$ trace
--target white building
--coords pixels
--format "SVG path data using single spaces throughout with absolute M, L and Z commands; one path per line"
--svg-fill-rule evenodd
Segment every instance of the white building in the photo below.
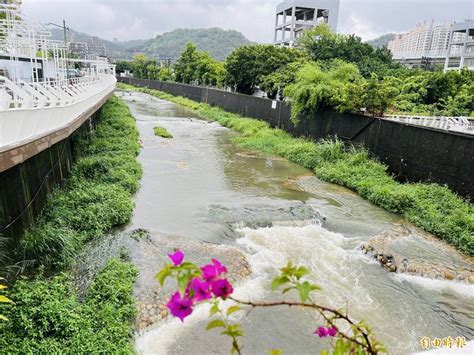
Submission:
M 474 71 L 474 20 L 468 20 L 468 21 L 453 24 L 450 33 L 447 54 L 445 64 L 445 71 L 448 70 L 466 68 Z
M 274 45 L 293 46 L 295 42 L 304 31 L 312 28 L 322 23 L 328 23 L 332 30 L 336 32 L 338 19 L 340 0 L 286 0 L 277 6 L 275 18 L 275 24 Z
M 87 58 L 89 54 L 89 50 L 88 45 L 86 42 L 70 42 L 69 44 L 69 48 L 70 52 L 76 56 L 81 59 L 85 59 Z
M 435 59 L 444 59 L 446 56 L 452 23 L 436 24 L 433 21 L 429 23 L 425 22 L 417 25 L 414 29 L 407 33 L 396 35 L 395 39 L 388 43 L 388 49 L 392 52 L 394 60 L 407 60 L 420 59 L 424 57 Z

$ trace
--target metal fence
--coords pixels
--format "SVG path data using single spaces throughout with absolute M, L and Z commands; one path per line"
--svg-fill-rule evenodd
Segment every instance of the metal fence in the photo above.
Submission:
M 469 117 L 458 117 L 436 116 L 421 116 L 399 115 L 387 115 L 383 118 L 395 121 L 405 123 L 443 130 L 448 131 L 465 133 L 474 135 L 474 119 Z

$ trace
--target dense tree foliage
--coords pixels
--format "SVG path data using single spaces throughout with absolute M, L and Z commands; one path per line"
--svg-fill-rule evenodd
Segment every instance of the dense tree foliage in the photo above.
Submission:
M 316 110 L 334 108 L 340 111 L 356 110 L 360 107 L 361 103 L 360 99 L 363 91 L 363 79 L 355 65 L 347 62 L 339 61 L 334 63 L 333 67 L 328 70 L 324 70 L 315 63 L 311 62 L 306 64 L 298 71 L 297 75 L 296 82 L 288 86 L 285 91 L 286 95 L 291 98 L 291 106 L 293 118 L 297 119 L 300 114 L 310 113 Z
M 115 61 L 116 69 L 116 73 L 118 74 L 123 73 L 126 71 L 134 72 L 133 71 L 133 67 L 132 62 L 126 61 L 117 61 L 116 63 Z
M 219 86 L 223 84 L 224 78 L 224 67 L 222 63 L 214 59 L 206 52 L 198 51 L 196 45 L 191 42 L 187 44 L 186 48 L 180 56 L 174 66 L 175 81 L 187 84 L 208 85 Z
M 139 78 L 154 80 L 169 81 L 174 80 L 173 74 L 171 69 L 167 66 L 163 66 L 158 64 L 156 60 L 152 60 L 143 54 L 138 54 L 134 56 L 131 66 L 133 73 L 134 77 Z
M 291 63 L 295 62 L 304 57 L 304 55 L 300 50 L 283 47 L 278 47 L 271 45 L 247 45 L 239 48 L 233 51 L 226 60 L 225 67 L 227 73 L 226 79 L 226 83 L 231 86 L 236 87 L 237 92 L 246 93 L 252 93 L 253 89 L 261 84 L 264 80 L 265 76 L 269 75 Z
M 355 35 L 346 35 L 333 33 L 327 24 L 323 24 L 310 30 L 306 31 L 298 41 L 298 46 L 307 53 L 311 60 L 316 61 L 324 61 L 336 59 L 340 59 L 351 63 L 355 63 L 359 68 L 360 72 L 364 77 L 369 78 L 373 72 L 379 74 L 387 69 L 399 67 L 392 60 L 391 53 L 385 48 L 379 48 L 375 49 L 369 44 L 362 42 L 361 38 Z

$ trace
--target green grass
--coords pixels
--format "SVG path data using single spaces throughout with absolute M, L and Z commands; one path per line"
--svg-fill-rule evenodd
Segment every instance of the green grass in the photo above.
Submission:
M 34 228 L 26 232 L 21 239 L 16 258 L 18 260 L 28 260 L 34 266 L 43 266 L 47 268 L 63 268 L 68 265 L 84 243 L 102 235 L 111 228 L 128 222 L 132 216 L 133 208 L 132 194 L 138 191 L 142 170 L 136 158 L 140 148 L 138 141 L 138 133 L 134 120 L 125 104 L 116 97 L 112 97 L 104 106 L 99 116 L 96 129 L 92 136 L 79 138 L 75 146 L 77 160 L 73 166 L 71 174 L 63 188 L 57 188 L 49 197 L 47 203 Z
M 155 127 L 154 128 L 154 132 L 155 136 L 159 136 L 163 138 L 173 138 L 173 136 L 163 127 L 157 126 Z
M 133 294 L 133 285 L 138 271 L 131 263 L 121 260 L 110 259 L 104 269 L 96 275 L 86 293 L 84 300 L 80 300 L 73 284 L 71 273 L 64 272 L 50 278 L 45 277 L 42 270 L 51 268 L 54 273 L 66 268 L 86 242 L 102 235 L 113 227 L 126 223 L 130 220 L 133 209 L 132 195 L 138 190 L 142 171 L 136 157 L 140 149 L 135 121 L 125 104 L 114 96 L 104 106 L 98 118 L 95 132 L 90 136 L 79 137 L 74 145 L 77 161 L 73 164 L 72 171 L 64 187 L 55 189 L 49 197 L 47 203 L 34 228 L 26 231 L 13 258 L 6 259 L 0 251 L 0 262 L 29 260 L 31 278 L 22 277 L 4 292 L 14 303 L 0 304 L 0 314 L 7 317 L 9 321 L 0 321 L 0 352 L 13 354 L 24 353 L 107 353 L 134 354 L 132 339 L 133 320 L 136 312 Z
M 56 353 L 106 353 L 133 354 L 132 334 L 133 320 L 136 311 L 133 295 L 133 284 L 137 275 L 137 269 L 129 262 L 111 259 L 103 270 L 96 276 L 86 294 L 84 301 L 80 301 L 72 283 L 70 274 L 64 273 L 48 279 L 40 275 L 33 280 L 19 280 L 7 294 L 15 303 L 0 306 L 0 312 L 7 317 L 8 321 L 0 322 L 0 348 L 2 353 L 18 354 L 35 353 L 51 354 Z
M 208 105 L 154 90 L 119 84 L 119 88 L 144 92 L 187 107 L 196 111 L 201 116 L 217 122 L 240 133 L 235 139 L 236 143 L 243 147 L 279 155 L 312 170 L 323 180 L 345 186 L 359 193 L 362 197 L 387 210 L 401 215 L 410 222 L 446 241 L 467 255 L 474 256 L 474 206 L 451 191 L 446 187 L 435 184 L 415 183 L 400 184 L 387 171 L 387 167 L 369 156 L 368 152 L 362 149 L 345 149 L 342 142 L 323 140 L 316 143 L 306 139 L 293 137 L 285 131 L 270 128 L 266 122 L 242 117 Z

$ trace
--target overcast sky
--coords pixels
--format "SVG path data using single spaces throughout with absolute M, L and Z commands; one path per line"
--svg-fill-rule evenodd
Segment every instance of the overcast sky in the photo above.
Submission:
M 61 22 L 64 17 L 68 25 L 76 30 L 111 40 L 117 37 L 119 40 L 144 39 L 178 28 L 201 28 L 218 27 L 238 30 L 251 40 L 258 42 L 271 42 L 273 38 L 274 12 L 276 5 L 282 0 L 23 0 L 23 13 L 26 18 L 43 22 Z M 356 33 L 366 40 L 391 32 L 405 32 L 424 20 L 442 22 L 450 20 L 461 21 L 467 18 L 474 18 L 474 0 L 341 0 L 338 32 Z

